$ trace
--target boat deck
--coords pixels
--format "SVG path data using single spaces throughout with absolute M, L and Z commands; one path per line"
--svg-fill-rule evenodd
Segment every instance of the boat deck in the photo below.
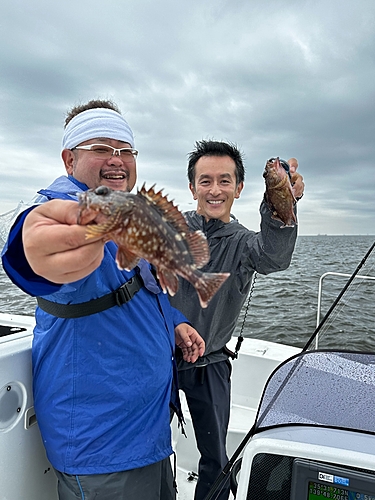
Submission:
M 231 410 L 227 441 L 228 458 L 232 456 L 254 423 L 258 406 L 264 387 L 269 376 L 276 367 L 284 360 L 298 353 L 300 349 L 289 346 L 278 345 L 265 341 L 253 339 L 245 339 L 241 347 L 239 358 L 232 363 L 233 368 L 232 377 L 232 395 Z M 185 430 L 188 438 L 182 436 L 176 425 L 175 418 L 172 424 L 173 436 L 173 445 L 177 458 L 177 472 L 178 500 L 193 500 L 198 467 L 199 455 L 196 445 L 190 414 L 183 394 L 181 391 L 181 400 L 186 423 Z M 232 339 L 228 347 L 233 351 L 237 340 Z

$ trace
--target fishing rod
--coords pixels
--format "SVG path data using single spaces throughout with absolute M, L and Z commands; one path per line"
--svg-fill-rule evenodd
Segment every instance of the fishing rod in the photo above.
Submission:
M 251 438 L 254 434 L 256 429 L 256 423 L 260 424 L 262 422 L 272 406 L 282 391 L 290 377 L 295 370 L 297 368 L 302 357 L 299 357 L 297 362 L 293 366 L 290 371 L 259 419 L 251 428 L 239 445 L 212 486 L 211 489 L 204 500 L 214 500 L 220 492 L 230 476 L 231 471 L 234 464 Z M 318 333 L 321 329 L 356 276 L 365 263 L 368 258 L 375 247 L 375 240 L 372 245 L 358 265 L 329 309 L 313 333 L 301 352 L 306 352 Z

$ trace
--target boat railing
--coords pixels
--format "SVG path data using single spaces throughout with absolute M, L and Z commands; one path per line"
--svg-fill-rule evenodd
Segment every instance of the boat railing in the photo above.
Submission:
M 328 276 L 337 276 L 346 277 L 350 278 L 353 275 L 349 274 L 336 272 L 327 272 L 320 276 L 319 282 L 318 295 L 317 319 L 316 324 L 316 328 L 318 328 L 321 320 L 321 306 L 323 287 L 323 283 L 324 279 Z M 356 275 L 353 279 L 371 280 L 375 280 L 375 276 L 361 275 Z M 318 349 L 319 341 L 319 333 L 315 340 L 315 349 Z

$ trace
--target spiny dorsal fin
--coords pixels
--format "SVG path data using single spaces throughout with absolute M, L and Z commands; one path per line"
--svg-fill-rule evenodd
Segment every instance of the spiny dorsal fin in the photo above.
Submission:
M 186 221 L 182 214 L 177 207 L 173 203 L 173 201 L 169 201 L 166 196 L 163 195 L 161 190 L 157 192 L 154 189 L 154 185 L 146 191 L 145 184 L 144 184 L 137 194 L 141 196 L 151 205 L 158 209 L 160 213 L 164 216 L 165 220 L 170 224 L 184 237 L 189 230 Z
M 155 184 L 146 190 L 144 183 L 142 187 L 137 194 L 145 199 L 147 203 L 155 207 L 160 212 L 163 217 L 180 235 L 186 242 L 189 248 L 190 253 L 195 265 L 199 268 L 206 264 L 209 259 L 209 250 L 206 238 L 202 232 L 198 231 L 191 233 L 184 217 L 177 207 L 170 201 L 162 194 L 162 190 L 156 192 L 154 188 Z

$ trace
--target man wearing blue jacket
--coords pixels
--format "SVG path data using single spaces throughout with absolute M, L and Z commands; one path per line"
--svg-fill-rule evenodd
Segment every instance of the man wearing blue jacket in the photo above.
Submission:
M 133 133 L 116 106 L 108 101 L 91 101 L 84 105 L 73 108 L 66 120 L 62 146 L 62 155 L 67 175 L 58 178 L 46 189 L 40 191 L 34 205 L 19 215 L 12 228 L 2 255 L 4 270 L 18 287 L 38 300 L 32 352 L 35 411 L 48 458 L 57 472 L 59 499 L 143 500 L 175 498 L 170 458 L 172 452 L 169 419 L 169 406 L 171 401 L 175 342 L 182 347 L 187 362 L 195 361 L 204 351 L 204 343 L 182 314 L 172 307 L 150 271 L 149 264 L 143 260 L 130 272 L 118 270 L 115 260 L 117 246 L 98 237 L 87 240 L 85 227 L 77 224 L 78 209 L 77 193 L 104 185 L 116 190 L 131 191 L 136 181 L 136 155 Z
M 226 347 L 235 329 L 240 312 L 249 292 L 254 272 L 266 274 L 287 269 L 291 260 L 297 236 L 297 226 L 281 228 L 282 222 L 272 218 L 272 211 L 263 199 L 260 207 L 261 223 L 259 232 L 252 231 L 243 226 L 231 213 L 234 201 L 240 197 L 244 185 L 245 171 L 241 152 L 232 144 L 223 142 L 202 140 L 196 143 L 196 148 L 189 154 L 188 173 L 189 187 L 198 208 L 184 214 L 191 231 L 200 230 L 206 235 L 210 250 L 210 261 L 201 270 L 205 272 L 229 272 L 230 276 L 215 295 L 206 309 L 200 308 L 193 289 L 188 282 L 181 280 L 177 294 L 170 298 L 172 305 L 182 311 L 202 336 L 206 345 L 205 354 L 194 363 L 187 363 L 183 358 L 179 363 L 179 386 L 185 393 L 192 419 L 200 457 L 195 500 L 205 499 L 215 481 L 228 461 L 226 450 L 226 441 L 230 410 L 231 370 L 230 355 Z M 301 197 L 305 187 L 301 176 L 293 187 L 295 198 Z M 228 482 L 216 499 L 227 500 L 229 495 Z M 296 158 L 289 163 L 292 174 L 298 166 Z

